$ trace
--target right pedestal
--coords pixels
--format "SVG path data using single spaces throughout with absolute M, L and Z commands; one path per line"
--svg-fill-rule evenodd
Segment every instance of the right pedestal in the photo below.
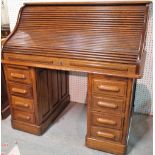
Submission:
M 87 120 L 87 127 L 86 146 L 95 149 L 111 153 L 118 154 L 125 154 L 126 152 L 127 145 L 128 135 L 130 124 L 130 120 L 132 112 L 134 93 L 135 87 L 135 80 L 133 79 L 123 78 L 108 76 L 99 75 L 93 74 L 89 74 L 88 81 L 88 97 Z

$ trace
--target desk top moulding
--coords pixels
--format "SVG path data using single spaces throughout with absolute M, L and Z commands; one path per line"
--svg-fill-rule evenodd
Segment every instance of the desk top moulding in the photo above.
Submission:
M 146 52 L 144 48 L 146 35 L 149 1 L 144 1 L 124 2 L 120 1 L 116 2 L 101 2 L 57 3 L 25 3 L 23 7 L 20 10 L 17 22 L 13 32 L 10 35 L 4 45 L 2 56 L 2 62 L 7 64 L 22 65 L 44 68 L 84 72 L 111 75 L 121 77 L 138 78 L 142 77 Z

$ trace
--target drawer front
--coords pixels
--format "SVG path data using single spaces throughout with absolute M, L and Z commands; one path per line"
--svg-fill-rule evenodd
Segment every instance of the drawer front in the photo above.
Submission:
M 105 140 L 113 141 L 120 142 L 122 137 L 122 132 L 120 131 L 115 130 L 111 129 L 108 129 L 100 127 L 91 127 L 91 136 L 98 139 Z
M 32 87 L 28 85 L 19 84 L 15 83 L 9 83 L 9 90 L 11 95 L 14 95 L 28 98 L 32 98 L 33 96 L 33 94 Z
M 29 70 L 27 69 L 21 69 L 15 68 L 7 67 L 7 72 L 8 80 L 16 82 L 26 83 L 30 84 L 28 83 L 31 83 L 31 75 Z
M 92 117 L 91 115 L 92 119 L 92 124 L 96 126 L 100 126 L 105 127 L 116 129 L 122 129 L 123 124 L 123 120 L 125 120 L 120 116 L 113 115 L 115 116 L 113 116 L 108 114 L 104 114 L 96 113 L 92 112 Z
M 34 123 L 35 119 L 34 121 L 34 117 L 33 114 L 28 113 L 19 111 L 20 110 L 13 110 L 13 115 L 12 116 L 14 120 L 25 122 L 30 123 Z
M 22 110 L 30 112 L 33 112 L 33 100 L 32 99 L 28 99 L 14 96 L 11 96 L 12 105 L 16 110 L 16 108 Z
M 125 111 L 125 100 L 121 98 L 117 98 L 107 97 L 101 96 L 103 97 L 93 95 L 92 98 L 92 106 L 93 110 L 102 111 L 117 113 L 120 113 Z
M 127 85 L 126 81 L 120 81 L 103 79 L 93 79 L 93 86 L 92 91 L 96 93 L 101 93 L 110 95 L 119 96 L 126 96 L 127 86 Z

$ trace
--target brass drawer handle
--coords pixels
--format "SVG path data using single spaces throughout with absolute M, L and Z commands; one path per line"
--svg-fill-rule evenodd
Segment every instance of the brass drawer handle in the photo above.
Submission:
M 26 90 L 17 88 L 12 88 L 12 92 L 17 93 L 26 94 L 28 92 Z
M 115 109 L 118 108 L 118 105 L 111 103 L 109 103 L 100 101 L 96 103 L 98 104 L 97 105 L 104 107 L 109 108 Z
M 100 85 L 99 84 L 98 89 L 108 91 L 119 92 L 120 90 L 121 89 L 115 86 L 110 86 Z
M 19 118 L 29 121 L 31 118 L 30 116 L 26 116 L 20 115 Z
M 116 125 L 117 124 L 116 121 L 110 120 L 109 119 L 97 118 L 97 122 L 104 124 L 111 125 Z
M 15 73 L 11 73 L 11 77 L 15 78 L 24 79 L 26 78 L 24 74 Z
M 30 116 L 26 116 L 26 120 L 30 120 Z
M 100 137 L 112 139 L 116 138 L 114 137 L 116 136 L 110 133 L 107 133 L 99 131 L 98 130 L 97 135 Z
M 29 106 L 29 104 L 20 102 L 15 102 L 14 104 L 17 106 L 28 108 Z

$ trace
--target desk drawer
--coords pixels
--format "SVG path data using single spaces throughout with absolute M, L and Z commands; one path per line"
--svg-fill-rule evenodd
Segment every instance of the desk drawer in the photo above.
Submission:
M 11 96 L 12 106 L 16 109 L 23 110 L 24 111 L 33 112 L 33 100 L 31 99 L 22 98 L 22 97 Z
M 9 88 L 10 94 L 14 95 L 28 98 L 32 98 L 33 96 L 33 94 L 32 87 L 28 85 L 13 83 L 9 83 L 9 86 L 8 84 Z
M 111 79 L 104 78 L 102 79 L 93 79 L 92 91 L 96 93 L 101 93 L 110 95 L 119 96 L 126 96 L 127 86 L 127 85 L 126 81 L 122 81 Z
M 116 141 L 117 142 L 121 141 L 122 136 L 122 132 L 120 131 L 115 130 L 111 129 L 104 128 L 100 127 L 91 127 L 91 136 L 98 139 L 105 140 Z
M 108 96 L 110 97 L 105 96 L 99 97 L 101 96 L 92 95 L 92 106 L 93 110 L 102 111 L 117 113 L 120 113 L 125 111 L 125 100 L 121 98 L 115 98 Z
M 13 116 L 12 116 L 14 120 L 25 122 L 30 123 L 34 123 L 35 119 L 34 121 L 34 117 L 33 114 L 28 113 L 19 111 L 20 110 L 13 110 Z
M 11 81 L 25 83 L 29 83 L 27 84 L 31 83 L 31 75 L 29 69 L 22 69 L 11 67 L 7 67 L 7 72 L 8 80 Z
M 92 112 L 92 117 L 91 115 L 92 119 L 92 124 L 96 126 L 100 126 L 105 127 L 116 129 L 122 129 L 123 124 L 123 120 L 125 120 L 120 116 L 114 115 L 104 114 Z

